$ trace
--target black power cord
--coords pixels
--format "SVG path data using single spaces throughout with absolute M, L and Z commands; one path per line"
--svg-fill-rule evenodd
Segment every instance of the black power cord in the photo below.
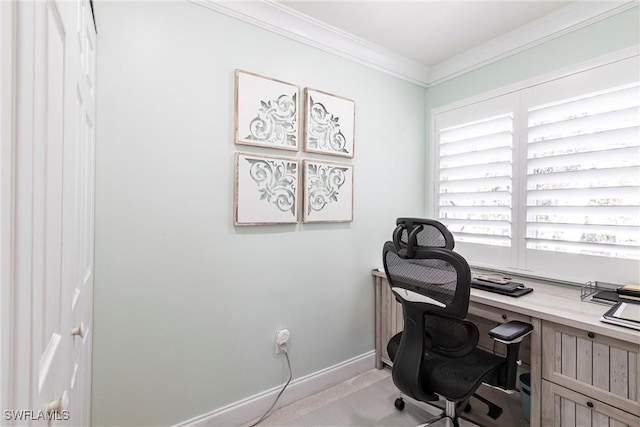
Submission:
M 254 423 L 249 427 L 254 427 L 263 421 L 268 417 L 278 401 L 287 387 L 290 383 L 292 379 L 292 371 L 289 357 L 286 349 L 283 349 L 284 354 L 288 365 L 289 373 L 289 378 L 285 384 L 276 397 L 276 398 L 270 408 Z

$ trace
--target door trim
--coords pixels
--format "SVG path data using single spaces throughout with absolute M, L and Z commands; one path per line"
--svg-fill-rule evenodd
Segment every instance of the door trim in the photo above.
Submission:
M 15 236 L 14 231 L 14 181 L 15 129 L 15 50 L 14 43 L 16 30 L 15 17 L 15 4 L 11 2 L 0 2 L 0 59 L 0 119 L 0 254 L 0 371 L 9 373 L 12 359 L 13 323 L 14 312 L 13 307 L 13 297 L 14 259 L 13 252 Z M 12 375 L 2 375 L 0 386 L 0 407 L 5 408 L 11 407 Z

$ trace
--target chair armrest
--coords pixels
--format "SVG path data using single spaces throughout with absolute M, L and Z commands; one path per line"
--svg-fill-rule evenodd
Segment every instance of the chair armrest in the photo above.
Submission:
M 489 331 L 489 335 L 495 340 L 506 344 L 510 344 L 520 342 L 524 337 L 532 332 L 533 328 L 531 324 L 519 321 L 513 320 L 498 326 Z
M 515 388 L 516 378 L 517 374 L 518 356 L 520 344 L 524 337 L 531 333 L 533 329 L 532 324 L 514 320 L 500 325 L 489 331 L 489 335 L 495 340 L 506 344 L 507 350 L 503 374 L 504 374 L 502 387 L 507 390 L 511 390 Z

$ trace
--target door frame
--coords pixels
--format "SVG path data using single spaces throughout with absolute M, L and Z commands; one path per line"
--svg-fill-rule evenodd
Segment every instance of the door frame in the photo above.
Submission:
M 14 298 L 14 262 L 15 258 L 13 250 L 15 237 L 14 230 L 14 192 L 15 118 L 14 114 L 15 104 L 15 46 L 14 42 L 16 33 L 15 12 L 16 8 L 14 2 L 0 2 L 0 88 L 0 245 L 0 408 L 12 408 L 14 404 L 11 394 L 13 378 L 11 370 L 13 356 L 14 320 L 14 308 L 12 302 Z

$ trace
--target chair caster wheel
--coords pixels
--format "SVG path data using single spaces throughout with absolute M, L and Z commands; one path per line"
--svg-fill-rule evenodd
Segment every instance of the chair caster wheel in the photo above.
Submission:
M 503 409 L 495 405 L 491 405 L 493 406 L 490 406 L 487 415 L 493 419 L 497 419 L 498 418 L 502 415 L 503 411 Z
M 405 405 L 405 403 L 403 399 L 401 398 L 397 398 L 394 403 L 396 409 L 400 410 L 400 411 L 404 409 Z
M 466 413 L 470 412 L 472 408 L 470 404 L 467 404 L 464 409 L 465 414 Z

